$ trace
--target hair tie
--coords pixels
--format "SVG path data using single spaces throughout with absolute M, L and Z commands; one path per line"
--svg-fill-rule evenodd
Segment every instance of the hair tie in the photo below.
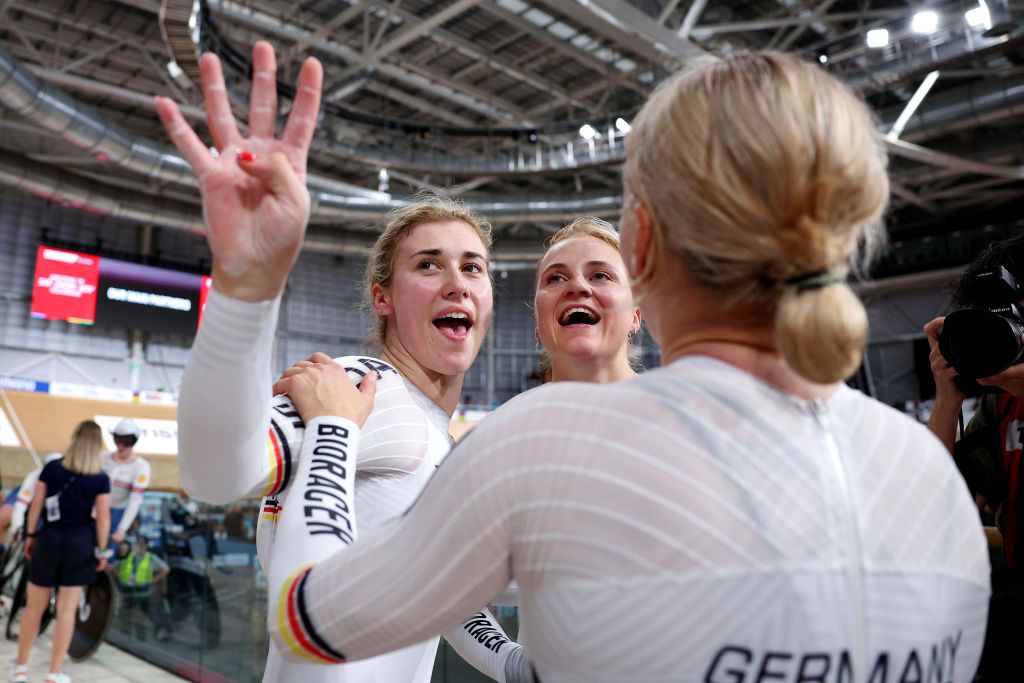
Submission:
M 843 283 L 846 278 L 846 272 L 834 272 L 824 268 L 819 270 L 803 274 L 786 279 L 783 283 L 783 287 L 791 287 L 795 288 L 798 294 L 807 291 L 819 289 L 835 284 Z

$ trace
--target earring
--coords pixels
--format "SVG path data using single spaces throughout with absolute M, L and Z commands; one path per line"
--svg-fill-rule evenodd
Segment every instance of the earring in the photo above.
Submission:
M 627 333 L 627 340 L 631 342 L 636 334 L 637 334 L 638 330 L 631 327 Z
M 535 328 L 535 350 L 539 352 L 542 350 L 541 343 L 537 330 Z

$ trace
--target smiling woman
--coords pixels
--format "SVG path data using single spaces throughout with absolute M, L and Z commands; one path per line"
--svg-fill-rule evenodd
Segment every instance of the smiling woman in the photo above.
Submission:
M 631 340 L 640 328 L 640 310 L 635 305 L 619 247 L 619 238 L 612 225 L 598 218 L 582 217 L 558 231 L 548 240 L 548 249 L 538 265 L 538 277 L 534 302 L 537 335 L 547 355 L 542 361 L 542 371 L 550 370 L 550 381 L 576 381 L 609 382 L 627 378 L 635 374 L 630 362 Z
M 492 310 L 492 290 L 488 267 L 488 252 L 491 241 L 489 226 L 461 204 L 435 197 L 429 201 L 419 202 L 395 213 L 377 242 L 367 265 L 364 287 L 364 300 L 377 319 L 367 341 L 369 348 L 379 352 L 451 415 L 460 396 L 462 376 L 477 354 L 489 327 Z M 458 375 L 457 387 L 449 378 Z

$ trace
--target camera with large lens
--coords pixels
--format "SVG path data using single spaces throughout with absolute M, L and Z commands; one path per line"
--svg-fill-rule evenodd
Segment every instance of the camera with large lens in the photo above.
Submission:
M 957 372 L 960 379 L 973 380 L 998 374 L 1010 366 L 1024 361 L 1024 345 L 1021 338 L 1024 333 L 1024 318 L 1018 304 L 1024 296 L 1013 277 L 1004 266 L 969 271 L 964 290 L 974 307 L 957 310 L 946 316 L 938 339 L 939 349 L 942 355 Z

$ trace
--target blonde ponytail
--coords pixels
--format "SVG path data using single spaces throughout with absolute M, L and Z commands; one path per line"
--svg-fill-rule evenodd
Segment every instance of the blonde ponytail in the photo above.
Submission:
M 779 351 L 789 366 L 798 374 L 814 383 L 827 384 L 844 380 L 851 376 L 859 367 L 868 339 L 868 319 L 863 304 L 846 283 L 835 283 L 823 287 L 801 291 L 795 287 L 786 287 L 776 308 L 775 331 Z

